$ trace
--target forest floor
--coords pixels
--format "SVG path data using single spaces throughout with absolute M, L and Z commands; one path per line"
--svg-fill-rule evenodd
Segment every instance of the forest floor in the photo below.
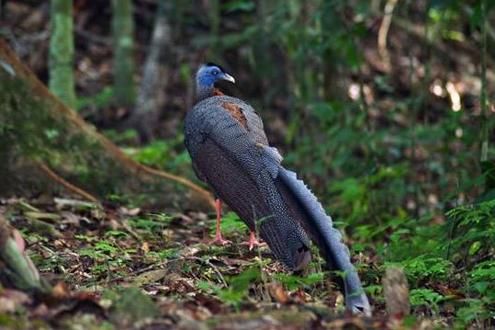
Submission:
M 327 273 L 322 273 L 320 262 L 312 262 L 305 276 L 288 274 L 279 263 L 272 260 L 267 245 L 263 244 L 251 251 L 242 243 L 247 237 L 247 229 L 233 213 L 226 213 L 222 229 L 232 244 L 224 246 L 210 245 L 214 224 L 214 215 L 202 213 L 174 214 L 148 213 L 144 210 L 95 204 L 77 200 L 45 197 L 30 200 L 13 198 L 0 201 L 0 210 L 18 228 L 22 228 L 29 255 L 45 279 L 55 286 L 54 293 L 63 299 L 32 298 L 19 291 L 3 289 L 0 293 L 0 327 L 19 329 L 52 327 L 77 329 L 168 328 L 197 329 L 317 329 L 368 328 L 373 329 L 396 328 L 402 320 L 385 316 L 383 304 L 375 302 L 375 316 L 371 318 L 353 316 L 343 311 L 342 296 L 335 287 Z M 415 328 L 429 328 L 433 323 L 412 321 Z

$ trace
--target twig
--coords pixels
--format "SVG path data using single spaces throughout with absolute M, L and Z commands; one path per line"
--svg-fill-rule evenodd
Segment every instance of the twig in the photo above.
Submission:
M 58 175 L 54 172 L 47 166 L 38 160 L 37 162 L 36 162 L 40 169 L 50 178 L 64 187 L 68 190 L 78 195 L 83 197 L 88 200 L 95 203 L 98 203 L 98 199 L 89 193 L 78 187 L 70 183 Z
M 132 229 L 132 227 L 128 224 L 127 220 L 122 220 L 121 223 L 124 229 L 135 239 L 139 242 L 143 242 L 143 238 L 136 232 Z
M 201 258 L 193 256 L 188 256 L 187 259 L 200 261 L 201 262 L 211 267 L 217 275 L 225 287 L 228 287 L 228 285 L 226 281 L 221 273 L 217 267 L 208 260 L 205 260 Z
M 91 42 L 99 44 L 106 46 L 111 46 L 112 42 L 110 38 L 100 36 L 84 30 L 83 28 L 77 26 L 76 25 L 74 29 L 76 33 L 76 34 L 84 38 L 89 40 Z
M 390 27 L 392 20 L 392 16 L 393 12 L 398 0 L 388 0 L 386 5 L 384 9 L 384 16 L 380 27 L 378 33 L 378 41 L 377 39 L 378 47 L 378 51 L 382 60 L 387 68 L 390 68 L 390 57 L 387 50 L 387 38 Z

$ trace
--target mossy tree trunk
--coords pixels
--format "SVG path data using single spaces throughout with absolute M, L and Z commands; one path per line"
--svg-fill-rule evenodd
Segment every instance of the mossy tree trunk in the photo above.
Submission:
M 206 209 L 213 205 L 211 195 L 203 189 L 186 179 L 176 175 L 149 168 L 130 159 L 116 146 L 80 118 L 76 112 L 67 107 L 57 98 L 53 96 L 28 68 L 21 63 L 7 44 L 0 37 L 0 196 L 25 195 L 44 193 L 53 193 L 58 194 L 60 189 L 74 193 L 76 189 L 69 189 L 68 182 L 101 199 L 105 199 L 115 195 L 132 200 L 134 204 L 146 205 L 163 210 L 192 209 Z
M 49 89 L 64 102 L 68 106 L 74 108 L 76 101 L 73 66 L 74 52 L 73 25 L 72 10 L 72 0 L 51 0 L 51 32 L 49 56 Z
M 133 34 L 134 30 L 133 11 L 132 0 L 112 0 L 112 12 L 113 10 L 112 26 L 114 53 L 113 71 L 114 75 L 114 99 L 117 105 L 130 107 L 134 105 L 136 95 L 134 79 L 133 80 L 134 70 L 133 48 L 134 44 Z

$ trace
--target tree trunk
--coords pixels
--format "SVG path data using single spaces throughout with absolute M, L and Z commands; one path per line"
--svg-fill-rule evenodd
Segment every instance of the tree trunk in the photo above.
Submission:
M 28 68 L 22 64 L 4 41 L 0 40 L 0 195 L 45 193 L 55 191 L 60 188 L 67 189 L 80 195 L 74 187 L 78 187 L 99 198 L 107 198 L 113 195 L 130 199 L 135 203 L 172 210 L 183 209 L 205 209 L 213 205 L 211 195 L 203 189 L 186 179 L 179 176 L 149 168 L 130 159 L 116 146 L 79 117 L 75 112 L 67 107 L 49 92 Z
M 134 30 L 133 11 L 132 0 L 112 0 L 112 9 L 113 13 L 112 24 L 113 37 L 114 55 L 113 69 L 114 75 L 114 99 L 117 105 L 122 106 L 133 106 L 135 101 L 135 86 L 133 77 L 134 73 L 134 66 L 133 51 L 134 39 L 133 34 Z
M 160 0 L 158 4 L 158 8 L 149 51 L 144 67 L 143 76 L 140 87 L 136 106 L 129 119 L 130 124 L 138 130 L 142 142 L 148 142 L 153 136 L 153 125 L 157 120 L 159 109 L 164 106 L 165 100 L 164 96 L 168 79 L 166 79 L 167 73 L 165 66 L 161 65 L 166 59 L 167 51 L 171 46 L 171 36 L 170 27 L 165 8 L 165 0 Z
M 64 102 L 68 106 L 74 108 L 76 101 L 73 66 L 74 52 L 73 27 L 72 7 L 72 0 L 51 0 L 51 32 L 49 56 L 49 89 Z

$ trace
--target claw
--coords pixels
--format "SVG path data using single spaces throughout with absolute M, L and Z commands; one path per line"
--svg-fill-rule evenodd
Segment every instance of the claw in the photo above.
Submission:
M 224 239 L 221 235 L 217 235 L 216 234 L 215 239 L 211 240 L 209 243 L 217 245 L 223 245 L 221 246 L 227 245 L 233 243 L 229 240 Z
M 260 246 L 263 244 L 257 240 L 256 236 L 254 231 L 250 231 L 250 236 L 248 241 L 240 244 L 247 245 L 248 245 L 250 252 L 256 246 Z

